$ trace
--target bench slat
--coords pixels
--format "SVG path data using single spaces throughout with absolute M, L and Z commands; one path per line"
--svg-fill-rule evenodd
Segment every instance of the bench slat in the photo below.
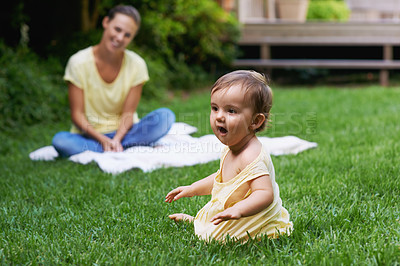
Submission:
M 256 45 L 265 44 L 272 45 L 295 46 L 301 46 L 305 45 L 312 46 L 335 46 L 339 45 L 348 46 L 371 46 L 394 45 L 400 45 L 400 38 L 396 36 L 391 36 L 383 38 L 376 37 L 372 36 L 354 36 L 350 37 L 338 36 L 311 36 L 290 37 L 256 36 L 245 36 L 245 34 L 239 42 L 240 45 Z
M 314 68 L 347 68 L 351 69 L 355 68 L 360 69 L 396 69 L 400 68 L 400 60 L 334 60 L 292 59 L 236 59 L 233 64 L 235 66 L 258 67 L 290 68 L 303 68 L 307 67 Z
M 306 23 L 264 23 L 244 24 L 241 30 L 242 34 L 239 43 L 244 45 L 259 44 L 282 45 L 373 45 L 400 45 L 400 25 L 396 23 L 329 23 L 325 22 L 321 23 L 316 23 L 308 22 Z

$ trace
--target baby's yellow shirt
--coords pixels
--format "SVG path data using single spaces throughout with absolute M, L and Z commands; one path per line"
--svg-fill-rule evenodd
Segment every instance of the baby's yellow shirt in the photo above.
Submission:
M 288 211 L 282 205 L 282 201 L 279 195 L 279 187 L 275 180 L 275 174 L 273 165 L 270 156 L 263 147 L 257 158 L 252 162 L 235 177 L 227 182 L 222 182 L 221 173 L 221 169 L 229 149 L 226 148 L 220 162 L 220 167 L 215 178 L 212 191 L 212 198 L 197 214 L 194 221 L 195 233 L 202 239 L 207 240 L 214 239 L 223 241 L 227 235 L 233 238 L 246 241 L 249 237 L 256 238 L 266 235 L 271 238 L 276 238 L 280 234 L 289 234 L 293 228 Z M 251 194 L 251 190 L 244 196 L 239 196 L 235 193 L 243 184 L 264 175 L 268 175 L 272 183 L 274 195 L 274 200 L 267 208 L 254 215 L 247 217 L 243 217 L 237 220 L 230 220 L 222 222 L 216 226 L 209 220 L 215 215 L 232 206 L 238 202 L 244 200 Z

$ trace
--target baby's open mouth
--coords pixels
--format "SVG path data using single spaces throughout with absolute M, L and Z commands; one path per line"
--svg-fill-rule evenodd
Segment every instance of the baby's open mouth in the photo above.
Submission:
M 227 132 L 227 130 L 226 129 L 222 127 L 218 127 L 218 129 L 222 134 L 226 134 Z

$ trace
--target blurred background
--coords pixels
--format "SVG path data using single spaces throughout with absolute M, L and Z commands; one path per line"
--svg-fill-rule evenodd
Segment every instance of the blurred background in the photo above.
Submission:
M 273 85 L 305 84 L 311 86 L 315 84 L 342 84 L 379 83 L 381 73 L 379 69 L 350 68 L 335 67 L 310 66 L 310 60 L 344 59 L 349 60 L 379 60 L 382 67 L 387 67 L 400 57 L 399 45 L 393 39 L 386 55 L 380 42 L 363 43 L 362 39 L 352 45 L 337 43 L 330 46 L 323 35 L 315 46 L 311 39 L 306 43 L 277 43 L 270 45 L 265 41 L 250 42 L 247 37 L 254 33 L 258 39 L 268 38 L 275 34 L 277 38 L 288 37 L 281 34 L 297 34 L 305 29 L 320 27 L 313 32 L 323 33 L 326 25 L 333 25 L 330 33 L 332 38 L 345 32 L 349 25 L 363 26 L 362 31 L 355 27 L 350 34 L 368 34 L 368 28 L 385 26 L 386 34 L 395 37 L 400 19 L 400 1 L 396 0 L 224 0 L 130 0 L 126 1 L 110 0 L 40 0 L 5 1 L 0 11 L 0 118 L 6 128 L 12 128 L 22 124 L 30 125 L 42 120 L 53 121 L 68 113 L 67 90 L 62 78 L 66 61 L 75 52 L 99 41 L 102 33 L 101 21 L 110 8 L 118 4 L 131 4 L 141 12 L 142 26 L 130 47 L 146 60 L 151 78 L 144 90 L 144 99 L 162 100 L 176 93 L 182 94 L 195 90 L 209 87 L 217 77 L 235 68 L 254 68 L 269 74 Z M 262 65 L 240 65 L 240 59 L 269 60 Z M 291 61 L 280 66 L 283 60 L 301 59 L 305 66 L 291 67 Z M 396 69 L 388 69 L 386 75 L 390 72 L 390 83 L 396 83 Z M 261 27 L 260 31 L 251 31 L 252 27 Z M 293 36 L 296 41 L 302 36 Z M 347 36 L 346 43 L 353 37 Z

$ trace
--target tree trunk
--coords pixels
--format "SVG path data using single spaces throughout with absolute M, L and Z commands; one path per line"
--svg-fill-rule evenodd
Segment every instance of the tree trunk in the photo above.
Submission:
M 82 0 L 81 3 L 81 30 L 84 32 L 95 29 L 99 15 L 98 9 L 100 0 L 92 0 L 94 1 L 86 0 Z

